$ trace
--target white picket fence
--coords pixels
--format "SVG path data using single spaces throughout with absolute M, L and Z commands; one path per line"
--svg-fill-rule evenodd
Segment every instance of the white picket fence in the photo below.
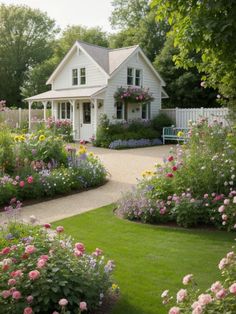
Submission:
M 1 111 L 0 114 L 0 123 L 4 123 L 8 125 L 10 127 L 18 127 L 22 126 L 22 124 L 28 121 L 29 117 L 29 113 L 28 109 L 23 109 L 19 108 L 19 109 L 5 111 Z M 32 109 L 31 112 L 31 116 L 33 121 L 43 120 L 43 110 L 39 109 Z
M 198 121 L 199 119 L 203 117 L 208 119 L 210 125 L 214 120 L 216 120 L 221 123 L 225 126 L 229 125 L 229 121 L 228 116 L 229 113 L 228 108 L 205 108 L 201 107 L 203 108 L 183 108 L 165 109 L 161 109 L 161 112 L 166 114 L 167 115 L 172 119 L 175 126 L 181 128 L 187 128 L 190 120 L 194 122 Z

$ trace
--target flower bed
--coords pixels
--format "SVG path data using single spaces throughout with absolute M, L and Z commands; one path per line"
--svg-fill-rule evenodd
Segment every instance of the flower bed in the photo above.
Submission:
M 164 161 L 164 165 L 156 165 L 154 172 L 146 171 L 143 175 L 143 179 L 139 182 L 136 192 L 125 195 L 119 202 L 118 205 L 117 213 L 128 219 L 151 223 L 170 222 L 174 221 L 179 225 L 185 227 L 192 227 L 200 225 L 214 225 L 218 228 L 226 228 L 230 230 L 236 229 L 236 184 L 235 180 L 236 158 L 236 152 L 235 129 L 230 131 L 216 122 L 209 127 L 207 121 L 201 120 L 199 124 L 193 125 L 189 135 L 189 140 L 187 145 L 177 146 L 177 149 L 171 151 L 169 156 Z
M 150 146 L 161 145 L 162 143 L 163 142 L 159 139 L 155 139 L 151 140 L 147 139 L 143 139 L 135 140 L 132 139 L 128 140 L 118 140 L 114 141 L 109 144 L 109 148 L 112 149 L 130 148 L 145 147 Z
M 72 238 L 64 235 L 64 227 L 58 226 L 56 230 L 52 230 L 50 224 L 45 224 L 42 228 L 18 223 L 11 222 L 0 234 L 0 272 L 1 276 L 0 287 L 0 303 L 1 313 L 8 314 L 27 314 L 38 313 L 42 314 L 55 313 L 71 313 L 92 312 L 97 309 L 102 305 L 104 297 L 108 295 L 114 288 L 115 284 L 112 285 L 111 274 L 114 267 L 114 262 L 105 260 L 101 249 L 96 248 L 92 254 L 87 253 L 83 243 L 74 243 Z

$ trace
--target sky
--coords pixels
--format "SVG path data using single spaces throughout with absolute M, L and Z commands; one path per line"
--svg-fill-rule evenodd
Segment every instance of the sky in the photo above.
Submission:
M 60 27 L 64 28 L 68 25 L 81 25 L 90 27 L 97 26 L 101 26 L 104 31 L 110 32 L 112 31 L 111 27 L 109 23 L 109 17 L 112 11 L 111 0 L 0 0 L 0 3 L 9 4 L 16 4 L 27 5 L 33 8 L 37 8 L 43 11 L 48 13 L 49 17 L 53 18 Z

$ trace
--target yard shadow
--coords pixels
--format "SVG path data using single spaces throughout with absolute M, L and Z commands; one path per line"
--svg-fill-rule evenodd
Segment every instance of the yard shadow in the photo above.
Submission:
M 126 296 L 122 296 L 115 306 L 113 308 L 109 314 L 147 314 L 153 314 L 154 312 L 152 311 L 148 311 L 146 308 L 145 311 L 140 307 L 139 307 L 136 305 L 131 304 Z M 156 311 L 155 313 L 158 314 Z M 105 314 L 104 312 L 103 314 Z

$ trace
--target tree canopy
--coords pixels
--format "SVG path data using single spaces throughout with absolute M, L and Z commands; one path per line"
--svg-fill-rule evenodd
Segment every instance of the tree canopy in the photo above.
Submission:
M 156 12 L 158 21 L 167 19 L 171 27 L 170 33 L 174 38 L 174 46 L 178 47 L 178 51 L 174 58 L 176 65 L 186 68 L 196 66 L 199 72 L 204 73 L 203 78 L 208 85 L 218 89 L 225 99 L 232 105 L 236 106 L 236 11 L 236 0 L 203 0 L 152 0 L 153 10 Z
M 52 55 L 52 43 L 57 32 L 54 20 L 50 19 L 47 14 L 43 13 L 38 10 L 34 10 L 28 7 L 11 5 L 7 6 L 2 4 L 0 8 L 0 89 L 1 93 L 0 97 L 7 100 L 8 104 L 20 106 L 22 99 L 20 92 L 20 88 L 24 81 L 26 72 Z

